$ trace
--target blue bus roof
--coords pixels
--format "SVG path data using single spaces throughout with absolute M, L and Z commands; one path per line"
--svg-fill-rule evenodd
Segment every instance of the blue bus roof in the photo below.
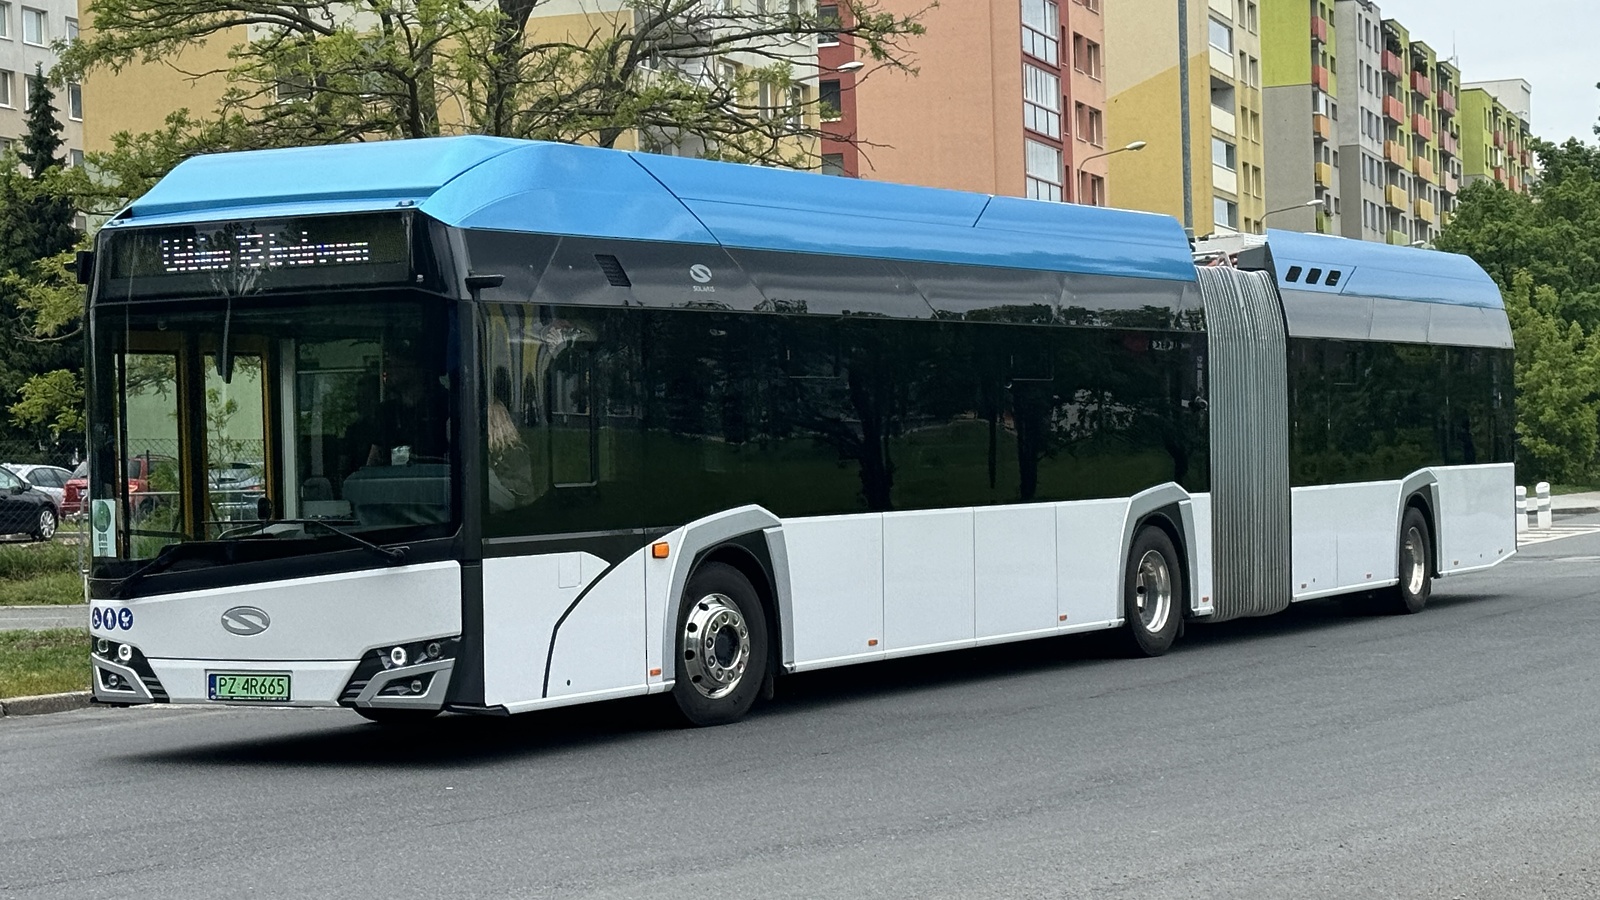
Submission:
M 210 155 L 186 160 L 116 218 L 111 227 L 370 211 L 414 207 L 451 227 L 712 244 L 738 248 L 1020 268 L 1195 282 L 1187 237 L 1175 219 L 1160 215 L 842 178 L 778 169 L 511 139 L 465 136 Z
M 1497 285 L 1474 260 L 1463 255 L 1338 237 L 1269 229 L 1266 236 L 1280 290 L 1295 290 L 1498 309 L 1503 308 L 1503 299 Z M 1337 285 L 1307 284 L 1303 278 L 1311 269 L 1340 272 Z M 1291 282 L 1287 277 L 1293 267 L 1298 267 L 1299 277 Z

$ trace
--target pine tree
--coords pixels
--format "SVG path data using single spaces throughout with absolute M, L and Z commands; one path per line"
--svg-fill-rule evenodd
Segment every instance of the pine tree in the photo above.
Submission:
M 48 185 L 52 171 L 64 166 L 64 159 L 57 155 L 64 143 L 59 136 L 63 129 L 54 106 L 55 96 L 40 65 L 31 81 L 27 114 L 27 130 L 18 159 L 29 171 L 28 182 L 13 185 L 5 200 L 15 205 L 10 212 L 7 233 L 0 236 L 0 267 L 21 273 L 38 261 L 72 249 L 79 237 L 73 226 L 75 212 L 71 198 Z
M 27 113 L 28 130 L 22 141 L 23 148 L 19 156 L 20 161 L 26 166 L 35 180 L 42 178 L 49 169 L 63 165 L 64 160 L 56 155 L 64 143 L 60 137 L 63 127 L 56 115 L 54 104 L 55 96 L 42 69 L 42 65 L 37 65 L 34 77 L 30 80 Z

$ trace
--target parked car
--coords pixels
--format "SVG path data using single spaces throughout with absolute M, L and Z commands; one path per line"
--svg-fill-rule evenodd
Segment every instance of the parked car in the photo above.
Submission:
M 128 490 L 135 509 L 147 513 L 154 502 L 152 497 L 141 498 L 139 494 L 151 494 L 150 478 L 152 473 L 157 467 L 175 462 L 172 457 L 152 454 L 143 454 L 128 460 Z M 61 510 L 63 516 L 78 516 L 86 512 L 88 497 L 88 464 L 86 460 L 74 470 L 71 478 L 64 484 L 64 495 Z
M 59 513 L 64 517 L 70 518 L 82 515 L 85 511 L 84 507 L 87 496 L 88 463 L 86 459 L 73 470 L 69 479 L 65 482 L 63 499 Z
M 265 495 L 265 485 L 260 463 L 234 462 L 230 464 L 211 468 L 208 473 L 213 518 L 223 522 L 256 521 L 260 516 L 260 501 Z
M 25 534 L 39 541 L 49 540 L 55 535 L 58 522 L 57 508 L 53 498 L 34 488 L 10 470 L 0 467 L 0 534 Z
M 58 517 L 64 502 L 65 486 L 75 473 L 57 466 L 36 464 L 8 464 L 3 466 L 22 478 L 35 488 L 52 497 L 56 504 Z

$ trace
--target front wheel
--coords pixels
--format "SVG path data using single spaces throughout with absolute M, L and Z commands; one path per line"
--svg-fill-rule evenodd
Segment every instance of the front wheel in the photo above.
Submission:
M 1168 651 L 1176 639 L 1181 625 L 1185 593 L 1182 570 L 1176 549 L 1168 535 L 1158 527 L 1148 525 L 1141 528 L 1131 546 L 1125 567 L 1124 600 L 1125 634 L 1130 655 L 1158 657 Z
M 53 538 L 57 530 L 58 521 L 55 512 L 48 507 L 40 510 L 32 536 L 37 541 L 47 541 Z
M 1416 614 L 1424 609 L 1431 595 L 1430 562 L 1432 558 L 1431 540 L 1426 519 L 1416 507 L 1408 507 L 1402 519 L 1398 550 L 1398 583 L 1385 593 L 1386 605 L 1391 612 L 1402 614 Z
M 748 712 L 761 690 L 768 666 L 768 630 L 760 599 L 747 578 L 737 568 L 719 563 L 706 563 L 697 570 L 687 583 L 677 622 L 676 667 L 672 696 L 685 719 L 697 726 L 718 725 L 736 721 Z

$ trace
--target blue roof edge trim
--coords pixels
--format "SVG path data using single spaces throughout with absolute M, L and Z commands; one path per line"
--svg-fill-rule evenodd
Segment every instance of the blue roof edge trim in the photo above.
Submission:
M 1504 300 L 1497 285 L 1475 261 L 1464 255 L 1428 249 L 1397 246 L 1333 236 L 1268 229 L 1267 240 L 1280 290 L 1320 291 L 1337 294 L 1495 309 L 1504 309 Z M 1337 289 L 1284 280 L 1290 266 L 1341 270 L 1341 279 Z
M 738 248 L 1052 271 L 1196 283 L 1187 238 L 1177 220 L 1162 215 L 837 177 L 798 171 L 552 143 L 476 136 L 462 136 L 205 155 L 184 162 L 118 216 L 119 225 L 217 221 L 232 218 L 380 211 L 413 206 L 444 224 L 461 228 L 709 244 Z

